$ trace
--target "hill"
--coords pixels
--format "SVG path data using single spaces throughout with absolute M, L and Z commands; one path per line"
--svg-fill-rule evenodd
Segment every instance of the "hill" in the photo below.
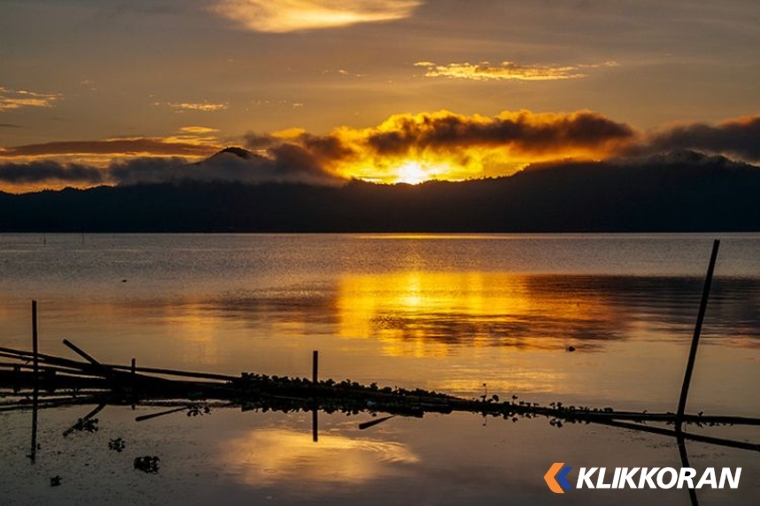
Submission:
M 429 182 L 418 185 L 384 185 L 353 181 L 341 186 L 319 186 L 300 183 L 273 182 L 253 184 L 183 180 L 169 183 L 104 186 L 83 190 L 68 189 L 18 195 L 0 194 L 0 232 L 371 232 L 507 232 L 760 231 L 760 168 L 721 157 L 683 151 L 641 159 L 583 163 L 563 162 L 534 166 L 509 177 L 458 182 Z

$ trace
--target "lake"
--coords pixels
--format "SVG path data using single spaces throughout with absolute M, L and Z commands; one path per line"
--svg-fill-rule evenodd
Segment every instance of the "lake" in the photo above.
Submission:
M 182 369 L 238 375 L 241 371 L 309 377 L 313 350 L 320 350 L 320 377 L 434 390 L 465 397 L 494 394 L 547 404 L 551 402 L 649 412 L 675 411 L 713 239 L 722 241 L 689 399 L 688 412 L 760 417 L 760 234 L 426 235 L 80 235 L 0 234 L 0 346 L 30 349 L 30 300 L 39 301 L 40 351 L 75 358 L 60 342 L 69 339 L 102 362 Z M 596 425 L 553 426 L 544 418 L 511 421 L 459 414 L 394 419 L 363 432 L 355 428 L 368 417 L 320 414 L 320 442 L 312 442 L 310 414 L 248 413 L 222 408 L 197 418 L 178 414 L 135 424 L 134 417 L 156 409 L 109 406 L 98 415 L 99 431 L 62 438 L 60 433 L 93 408 L 82 406 L 40 412 L 40 454 L 33 466 L 27 458 L 29 411 L 0 413 L 8 437 L 0 445 L 3 467 L 0 483 L 12 504 L 136 504 L 237 504 L 258 502 L 376 504 L 565 503 L 638 504 L 646 500 L 690 504 L 686 490 L 550 493 L 542 477 L 554 461 L 578 466 L 681 466 L 676 443 L 667 437 Z M 692 442 L 688 446 L 692 467 L 744 467 L 739 490 L 699 490 L 702 504 L 754 504 L 760 489 L 758 453 Z M 131 457 L 150 451 L 163 457 L 160 473 L 146 476 L 132 469 Z M 741 427 L 711 428 L 709 434 L 759 443 L 760 431 Z M 128 442 L 124 455 L 109 451 L 107 442 L 118 435 Z M 49 487 L 49 476 L 61 475 L 61 487 Z

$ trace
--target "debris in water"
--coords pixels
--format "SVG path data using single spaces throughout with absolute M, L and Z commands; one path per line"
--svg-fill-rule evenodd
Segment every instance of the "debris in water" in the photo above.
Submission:
M 159 469 L 158 463 L 160 459 L 156 456 L 145 456 L 141 457 L 136 457 L 134 460 L 134 469 L 142 471 L 146 473 L 153 474 L 158 473 Z
M 115 451 L 120 453 L 121 452 L 125 449 L 125 442 L 120 436 L 119 438 L 111 439 L 108 444 L 109 450 Z

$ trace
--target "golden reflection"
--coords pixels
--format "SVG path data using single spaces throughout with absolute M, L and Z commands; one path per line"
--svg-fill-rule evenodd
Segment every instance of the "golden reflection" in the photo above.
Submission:
M 340 336 L 348 338 L 372 337 L 381 340 L 384 354 L 414 356 L 447 356 L 459 344 L 477 348 L 497 344 L 533 349 L 561 348 L 567 340 L 613 337 L 620 330 L 614 309 L 600 300 L 601 295 L 596 292 L 573 291 L 569 286 L 546 289 L 532 277 L 512 274 L 479 272 L 423 272 L 411 271 L 381 275 L 347 276 L 340 279 L 336 304 Z
M 378 478 L 400 474 L 403 470 L 402 466 L 418 462 L 419 458 L 402 444 L 364 439 L 351 439 L 343 436 L 328 434 L 320 434 L 318 443 L 314 443 L 309 434 L 283 429 L 264 429 L 250 432 L 242 437 L 226 441 L 221 446 L 219 456 L 223 465 L 237 468 L 243 481 L 251 485 L 262 486 L 298 481 L 309 481 L 314 486 L 332 486 L 336 484 L 359 484 Z
M 488 392 L 503 393 L 513 392 L 550 393 L 561 393 L 570 376 L 567 372 L 557 369 L 541 371 L 536 370 L 536 364 L 531 364 L 532 368 L 526 364 L 526 369 L 510 368 L 508 372 L 508 379 L 497 379 L 489 376 L 486 383 Z M 476 380 L 485 377 L 482 369 L 467 371 L 470 375 L 466 377 L 436 379 L 435 388 L 444 392 L 462 393 L 466 395 L 474 392 L 481 394 L 485 392 L 482 381 Z

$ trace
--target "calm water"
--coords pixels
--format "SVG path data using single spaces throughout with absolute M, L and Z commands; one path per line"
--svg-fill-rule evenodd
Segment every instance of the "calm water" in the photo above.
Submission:
M 309 376 L 312 350 L 319 349 L 321 376 L 432 389 L 467 396 L 495 393 L 543 403 L 554 401 L 622 409 L 671 411 L 675 409 L 713 236 L 683 235 L 392 236 L 387 235 L 0 235 L 0 345 L 29 349 L 30 299 L 39 300 L 41 351 L 68 356 L 60 340 L 68 338 L 102 361 L 188 369 L 238 374 L 242 371 Z M 357 432 L 359 419 L 322 415 L 320 443 L 311 443 L 309 416 L 219 411 L 198 419 L 156 419 L 150 432 L 132 422 L 134 411 L 110 407 L 100 416 L 103 429 L 91 438 L 93 450 L 84 453 L 59 434 L 90 409 L 46 411 L 41 430 L 53 456 L 33 466 L 22 465 L 29 413 L 3 414 L 0 420 L 12 434 L 0 452 L 15 468 L 0 473 L 0 487 L 16 489 L 15 504 L 111 499 L 114 504 L 183 502 L 203 505 L 221 494 L 231 505 L 256 501 L 392 504 L 412 500 L 423 504 L 518 503 L 637 503 L 648 500 L 689 503 L 685 491 L 620 493 L 614 497 L 582 492 L 554 497 L 541 478 L 555 460 L 582 466 L 681 466 L 677 451 L 669 439 L 602 427 L 553 428 L 544 420 L 523 420 L 516 424 L 464 415 L 393 420 L 368 432 Z M 689 402 L 691 412 L 760 416 L 760 235 L 724 235 Z M 692 466 L 745 466 L 741 491 L 700 491 L 704 504 L 750 504 L 760 489 L 758 454 L 694 444 Z M 160 475 L 116 477 L 106 493 L 91 486 L 120 469 L 107 450 L 108 434 L 129 435 L 146 448 L 160 448 L 168 457 Z M 47 488 L 46 475 L 61 467 L 61 453 L 73 467 L 76 487 Z M 722 436 L 758 442 L 760 431 L 722 429 Z M 160 492 L 145 487 L 145 480 L 160 483 Z

